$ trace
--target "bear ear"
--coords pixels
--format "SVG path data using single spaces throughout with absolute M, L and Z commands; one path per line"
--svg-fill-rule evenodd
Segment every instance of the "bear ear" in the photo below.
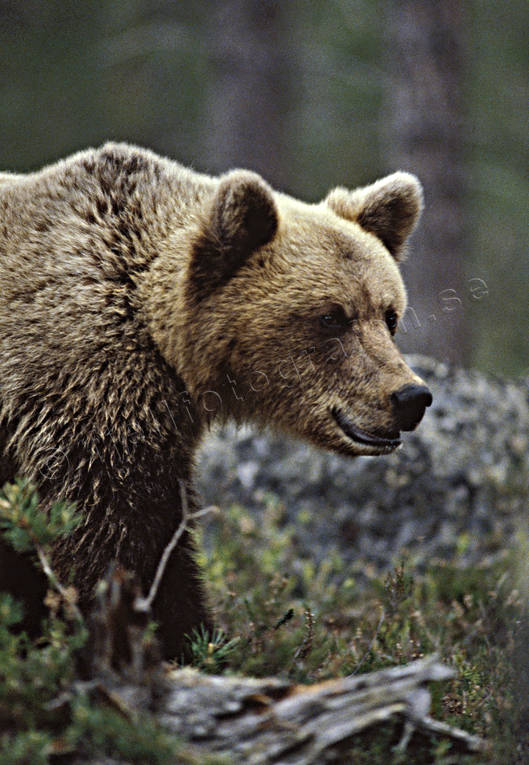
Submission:
M 216 192 L 207 219 L 192 253 L 191 273 L 195 288 L 199 288 L 200 293 L 207 294 L 228 281 L 255 250 L 271 241 L 277 232 L 278 224 L 278 214 L 272 190 L 258 174 L 243 170 L 235 170 L 222 177 Z
M 380 180 L 371 185 L 351 191 L 343 188 L 337 188 L 330 192 L 325 201 L 335 213 L 349 220 L 357 222 L 365 230 L 377 236 L 396 260 L 402 259 L 405 242 L 414 229 L 420 217 L 423 207 L 423 196 L 422 187 L 417 177 L 409 173 L 399 171 Z

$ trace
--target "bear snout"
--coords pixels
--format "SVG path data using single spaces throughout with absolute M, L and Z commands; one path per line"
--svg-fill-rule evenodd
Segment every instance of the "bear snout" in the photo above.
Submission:
M 413 430 L 421 420 L 427 407 L 431 405 L 433 399 L 430 391 L 425 385 L 409 384 L 392 393 L 391 398 L 394 412 L 399 429 L 406 431 Z

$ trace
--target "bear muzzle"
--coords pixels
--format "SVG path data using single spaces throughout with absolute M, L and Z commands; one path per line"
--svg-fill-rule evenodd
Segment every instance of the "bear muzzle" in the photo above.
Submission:
M 393 429 L 382 432 L 378 427 L 369 432 L 359 427 L 338 407 L 332 407 L 331 412 L 332 416 L 344 434 L 351 440 L 360 446 L 368 449 L 370 454 L 387 454 L 401 445 L 400 431 L 411 431 L 419 424 L 427 407 L 431 405 L 433 399 L 430 391 L 425 385 L 413 384 L 408 384 L 389 395 L 393 412 Z
M 399 429 L 405 431 L 413 430 L 419 423 L 423 417 L 426 408 L 430 406 L 433 399 L 430 391 L 425 385 L 409 384 L 391 394 L 391 400 L 396 423 Z
M 389 432 L 384 434 L 377 432 L 368 432 L 360 428 L 353 422 L 349 418 L 342 410 L 337 407 L 333 407 L 331 413 L 336 422 L 347 437 L 359 445 L 367 447 L 373 451 L 371 453 L 385 454 L 390 452 L 397 448 L 401 443 L 398 432 Z

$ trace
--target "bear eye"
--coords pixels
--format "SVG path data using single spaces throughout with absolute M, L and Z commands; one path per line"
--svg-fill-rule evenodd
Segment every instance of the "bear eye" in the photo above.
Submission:
M 391 334 L 394 335 L 396 331 L 398 322 L 398 317 L 396 313 L 393 309 L 388 309 L 385 314 L 385 320 L 388 328 Z
M 343 331 L 350 325 L 350 321 L 342 307 L 337 307 L 337 308 L 329 311 L 319 317 L 319 322 L 321 327 L 326 330 L 337 331 Z

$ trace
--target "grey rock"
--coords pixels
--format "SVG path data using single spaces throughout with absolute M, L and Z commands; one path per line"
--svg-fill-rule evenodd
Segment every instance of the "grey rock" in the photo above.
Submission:
M 387 457 L 349 459 L 318 451 L 302 443 L 253 429 L 228 426 L 210 435 L 202 448 L 198 471 L 203 501 L 223 507 L 238 502 L 256 513 L 261 513 L 271 493 L 284 505 L 284 521 L 295 526 L 295 539 L 300 555 L 320 560 L 335 548 L 349 561 L 361 560 L 373 563 L 381 571 L 406 550 L 418 566 L 437 558 L 456 560 L 459 565 L 474 565 L 506 549 L 521 523 L 526 523 L 529 494 L 529 387 L 526 380 L 512 381 L 451 367 L 428 358 L 415 356 L 407 359 L 433 390 L 434 402 L 417 431 L 406 435 L 402 448 Z M 303 512 L 304 523 L 298 523 L 299 512 Z

